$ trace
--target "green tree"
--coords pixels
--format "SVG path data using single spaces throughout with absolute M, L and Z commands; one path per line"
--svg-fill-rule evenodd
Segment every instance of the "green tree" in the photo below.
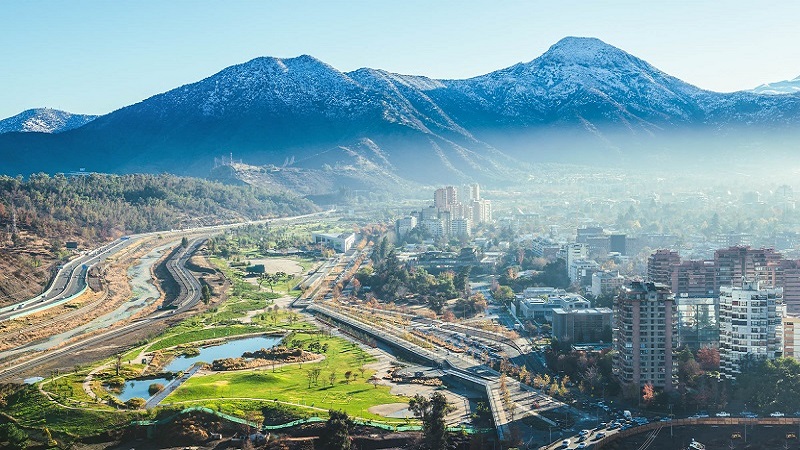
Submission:
M 181 247 L 186 248 L 187 248 L 189 243 L 188 238 L 184 236 L 181 241 Z
M 324 449 L 335 450 L 349 450 L 351 446 L 350 432 L 354 427 L 354 423 L 345 411 L 338 410 L 329 410 L 329 417 L 320 435 L 320 442 Z
M 421 420 L 423 424 L 423 430 L 425 445 L 428 450 L 443 450 L 447 448 L 448 433 L 445 421 L 445 417 L 451 408 L 447 401 L 446 397 L 440 392 L 435 392 L 429 399 L 419 394 L 415 395 L 409 402 L 409 408 L 417 418 Z
M 13 423 L 9 422 L 0 425 L 0 447 L 16 450 L 26 449 L 28 442 L 28 435 Z
M 204 304 L 208 304 L 210 302 L 211 296 L 211 291 L 208 285 L 207 284 L 203 284 L 202 288 L 201 293 L 202 300 Z

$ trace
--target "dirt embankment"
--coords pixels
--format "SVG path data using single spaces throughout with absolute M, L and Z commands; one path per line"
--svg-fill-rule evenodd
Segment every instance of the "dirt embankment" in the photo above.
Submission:
M 115 260 L 104 264 L 95 271 L 101 281 L 96 284 L 103 289 L 97 292 L 89 290 L 71 302 L 20 319 L 3 322 L 0 326 L 0 350 L 17 347 L 74 329 L 114 310 L 127 301 L 132 295 L 127 272 L 129 267 L 161 242 L 153 240 L 146 242 L 120 253 Z M 148 314 L 157 308 L 156 302 L 135 314 L 133 318 Z
M 8 240 L 0 240 L 0 306 L 11 304 L 36 296 L 44 290 L 50 278 L 52 272 L 58 264 L 50 248 L 50 244 L 21 230 L 19 242 L 15 244 Z

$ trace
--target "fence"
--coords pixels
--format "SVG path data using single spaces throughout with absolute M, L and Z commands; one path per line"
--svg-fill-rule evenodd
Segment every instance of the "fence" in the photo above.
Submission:
M 189 407 L 167 417 L 157 420 L 133 421 L 130 425 L 141 426 L 145 426 L 162 425 L 173 421 L 182 415 L 194 412 L 199 412 L 213 415 L 225 420 L 232 422 L 250 426 L 254 428 L 266 431 L 285 429 L 304 424 L 324 422 L 327 420 L 317 417 L 312 417 L 295 420 L 287 423 L 275 425 L 264 425 L 253 422 L 204 407 Z M 419 425 L 405 424 L 401 425 L 371 420 L 354 419 L 353 421 L 358 425 L 368 426 L 378 428 L 389 431 L 401 432 L 406 431 L 419 431 L 423 428 Z M 462 425 L 455 427 L 448 427 L 448 431 L 453 432 L 463 432 L 469 434 L 486 433 L 495 430 L 491 429 L 481 429 L 466 425 Z

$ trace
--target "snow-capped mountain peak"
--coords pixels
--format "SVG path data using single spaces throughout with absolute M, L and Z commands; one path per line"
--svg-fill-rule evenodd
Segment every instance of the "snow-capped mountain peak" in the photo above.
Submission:
M 751 92 L 760 94 L 779 95 L 800 93 L 800 76 L 799 76 L 791 80 L 787 80 L 771 83 L 761 85 L 751 90 Z
M 15 116 L 6 119 L 0 120 L 0 134 L 11 132 L 24 132 L 59 133 L 80 127 L 93 120 L 99 116 L 74 114 L 64 111 L 48 108 L 35 108 L 23 112 Z

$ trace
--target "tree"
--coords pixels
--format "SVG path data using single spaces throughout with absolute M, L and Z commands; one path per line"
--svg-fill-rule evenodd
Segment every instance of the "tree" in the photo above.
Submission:
M 350 382 L 351 377 L 353 376 L 353 372 L 350 370 L 349 370 L 344 373 L 345 380 L 348 385 Z
M 508 303 L 514 300 L 514 292 L 510 287 L 501 285 L 496 288 L 492 294 L 495 299 L 504 303 Z
M 337 375 L 335 370 L 332 370 L 330 374 L 329 375 L 329 381 L 331 386 L 333 386 L 336 380 Z
M 188 238 L 184 236 L 181 241 L 181 247 L 185 249 L 186 248 L 187 248 L 189 243 Z
M 28 435 L 13 423 L 9 422 L 0 425 L 0 447 L 16 450 L 21 450 L 27 448 L 28 442 Z
M 708 371 L 714 371 L 719 370 L 720 362 L 720 357 L 719 350 L 715 348 L 711 347 L 701 347 L 697 352 L 697 360 L 703 370 Z
M 125 402 L 126 407 L 130 409 L 143 409 L 146 404 L 146 400 L 142 398 L 138 397 L 133 397 Z
M 207 284 L 203 284 L 201 291 L 201 296 L 203 303 L 207 305 L 210 301 L 211 297 L 211 291 L 208 285 Z
M 646 404 L 644 405 L 649 405 L 655 398 L 655 393 L 654 386 L 650 383 L 646 383 L 642 389 L 642 401 Z
M 355 424 L 345 411 L 337 410 L 329 410 L 329 418 L 324 427 L 320 435 L 320 442 L 325 449 L 336 450 L 347 450 L 351 448 L 351 440 L 349 435 Z
M 450 410 L 446 397 L 441 392 L 436 392 L 428 399 L 419 394 L 415 395 L 409 402 L 409 408 L 417 418 L 421 420 L 423 424 L 423 434 L 426 447 L 430 450 L 443 450 L 447 448 L 448 433 L 445 421 L 445 417 Z

